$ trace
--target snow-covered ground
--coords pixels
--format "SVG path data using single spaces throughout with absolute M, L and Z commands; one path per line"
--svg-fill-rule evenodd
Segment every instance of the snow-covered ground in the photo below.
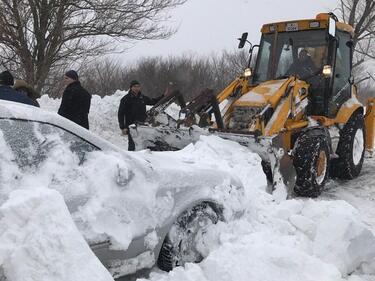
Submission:
M 175 152 L 152 153 L 160 156 L 161 162 L 163 157 L 170 156 L 188 163 L 197 163 L 228 171 L 243 183 L 245 190 L 244 204 L 245 212 L 241 218 L 216 225 L 210 229 L 204 250 L 208 257 L 201 264 L 189 264 L 182 268 L 178 268 L 167 274 L 155 268 L 146 280 L 159 281 L 226 280 L 322 280 L 331 281 L 348 280 L 352 281 L 375 280 L 375 207 L 373 186 L 375 181 L 375 177 L 372 172 L 375 167 L 375 160 L 366 158 L 362 175 L 356 180 L 348 182 L 331 181 L 328 185 L 328 189 L 321 198 L 315 200 L 307 199 L 294 199 L 277 203 L 271 195 L 265 192 L 266 184 L 258 156 L 249 152 L 236 143 L 210 136 L 204 137 L 196 144 L 188 146 L 183 150 Z M 124 93 L 119 91 L 115 95 L 102 99 L 96 96 L 92 100 L 90 115 L 90 130 L 126 150 L 127 142 L 121 134 L 117 124 L 117 111 L 119 102 Z M 40 106 L 56 112 L 60 101 L 41 97 Z M 82 266 L 82 270 L 92 270 L 91 267 Z M 150 153 L 144 151 L 135 153 L 139 155 Z M 2 213 L 3 220 L 6 213 Z

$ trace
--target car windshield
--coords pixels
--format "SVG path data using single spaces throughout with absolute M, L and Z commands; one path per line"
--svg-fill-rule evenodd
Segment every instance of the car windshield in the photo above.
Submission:
M 307 31 L 290 32 L 286 32 L 274 34 L 265 34 L 262 36 L 261 43 L 253 78 L 253 83 L 258 84 L 265 81 L 275 79 L 279 79 L 294 73 L 292 73 L 291 68 L 297 63 L 299 58 L 302 54 L 302 49 L 313 63 L 314 69 L 318 70 L 321 69 L 327 60 L 327 51 L 326 30 L 305 30 Z

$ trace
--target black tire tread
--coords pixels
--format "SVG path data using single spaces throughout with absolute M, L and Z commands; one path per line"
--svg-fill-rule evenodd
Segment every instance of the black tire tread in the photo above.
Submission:
M 363 132 L 364 141 L 366 137 L 365 135 L 364 124 L 364 118 L 362 113 L 358 113 L 353 115 L 345 125 L 340 134 L 340 138 L 336 153 L 338 155 L 338 159 L 335 159 L 332 164 L 332 172 L 333 176 L 340 179 L 344 179 L 349 180 L 355 178 L 359 175 L 362 168 L 363 163 L 364 159 L 364 151 L 363 151 L 361 159 L 359 163 L 355 166 L 352 160 L 353 146 L 353 141 L 356 130 L 361 128 Z
M 168 234 L 165 238 L 161 248 L 157 262 L 158 267 L 162 270 L 168 272 L 172 270 L 176 266 L 173 262 L 173 250 L 174 252 L 173 246 L 170 241 Z M 204 202 L 194 207 L 190 210 L 184 212 L 177 220 L 174 224 L 179 224 L 188 223 L 193 220 L 199 210 L 205 210 L 208 208 L 214 213 L 217 215 L 214 218 L 208 211 L 206 214 L 211 220 L 215 225 L 218 221 L 223 219 L 220 214 L 216 213 L 216 211 L 211 207 L 209 203 Z
M 324 187 L 325 182 L 328 176 L 329 158 L 329 150 L 327 141 L 325 136 L 310 136 L 306 134 L 299 137 L 298 144 L 295 149 L 293 162 L 296 172 L 297 176 L 295 185 L 294 189 L 294 193 L 298 196 L 315 198 L 320 195 Z M 326 153 L 328 163 L 327 164 L 327 168 L 325 178 L 321 184 L 316 183 L 315 175 L 314 171 L 319 153 L 323 148 Z
M 167 239 L 163 242 L 162 248 L 161 248 L 157 262 L 158 267 L 162 270 L 165 271 L 169 272 L 170 271 L 174 268 L 173 263 L 172 246 Z

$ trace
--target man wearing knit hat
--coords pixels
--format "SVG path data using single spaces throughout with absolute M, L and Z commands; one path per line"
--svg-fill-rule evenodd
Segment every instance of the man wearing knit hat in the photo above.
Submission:
M 167 92 L 163 95 L 156 98 L 150 98 L 146 96 L 141 93 L 141 84 L 136 80 L 130 81 L 130 88 L 127 94 L 121 99 L 118 112 L 118 118 L 119 126 L 121 130 L 124 135 L 128 135 L 128 151 L 135 151 L 135 144 L 128 130 L 130 125 L 139 122 L 144 122 L 146 118 L 146 105 L 154 105 L 165 95 L 169 93 Z
M 91 102 L 91 95 L 82 87 L 80 82 L 78 76 L 77 72 L 73 70 L 69 70 L 64 74 L 63 82 L 66 87 L 63 94 L 60 107 L 58 111 L 58 114 L 70 120 L 87 129 L 89 129 L 89 125 L 88 116 L 90 108 Z
M 12 74 L 8 71 L 4 71 L 0 73 L 0 99 L 12 101 L 26 104 L 30 105 L 34 105 L 33 101 L 25 95 L 24 94 L 13 89 L 12 87 L 14 83 L 14 79 Z

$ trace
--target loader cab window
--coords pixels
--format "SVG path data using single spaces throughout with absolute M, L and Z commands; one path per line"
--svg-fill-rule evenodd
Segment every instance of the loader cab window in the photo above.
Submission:
M 264 41 L 263 39 L 261 45 L 259 52 L 258 58 L 258 64 L 256 67 L 257 71 L 254 75 L 254 80 L 259 81 L 263 81 L 267 80 L 267 78 L 269 59 L 271 55 L 271 43 L 272 42 L 268 41 L 270 38 L 268 35 L 268 40 L 266 37 Z
M 332 102 L 330 106 L 330 114 L 335 115 L 340 107 L 344 102 L 350 98 L 351 94 L 351 86 L 349 83 L 349 79 L 351 74 L 350 55 L 350 48 L 348 44 L 350 41 L 350 35 L 347 33 L 341 31 L 337 31 L 338 45 L 336 56 L 334 79 L 332 93 Z
M 293 63 L 293 49 L 289 41 L 288 43 L 284 43 L 281 50 L 279 61 L 276 73 L 276 77 L 283 77 Z
M 311 59 L 316 69 L 320 69 L 327 62 L 327 48 L 326 31 L 322 29 L 323 30 L 308 30 L 293 32 L 281 32 L 276 35 L 272 33 L 267 34 L 263 34 L 261 41 L 261 46 L 254 71 L 253 80 L 254 85 L 268 80 L 280 79 L 290 75 L 288 71 L 292 65 L 297 63 L 299 54 L 302 49 L 308 50 Z

